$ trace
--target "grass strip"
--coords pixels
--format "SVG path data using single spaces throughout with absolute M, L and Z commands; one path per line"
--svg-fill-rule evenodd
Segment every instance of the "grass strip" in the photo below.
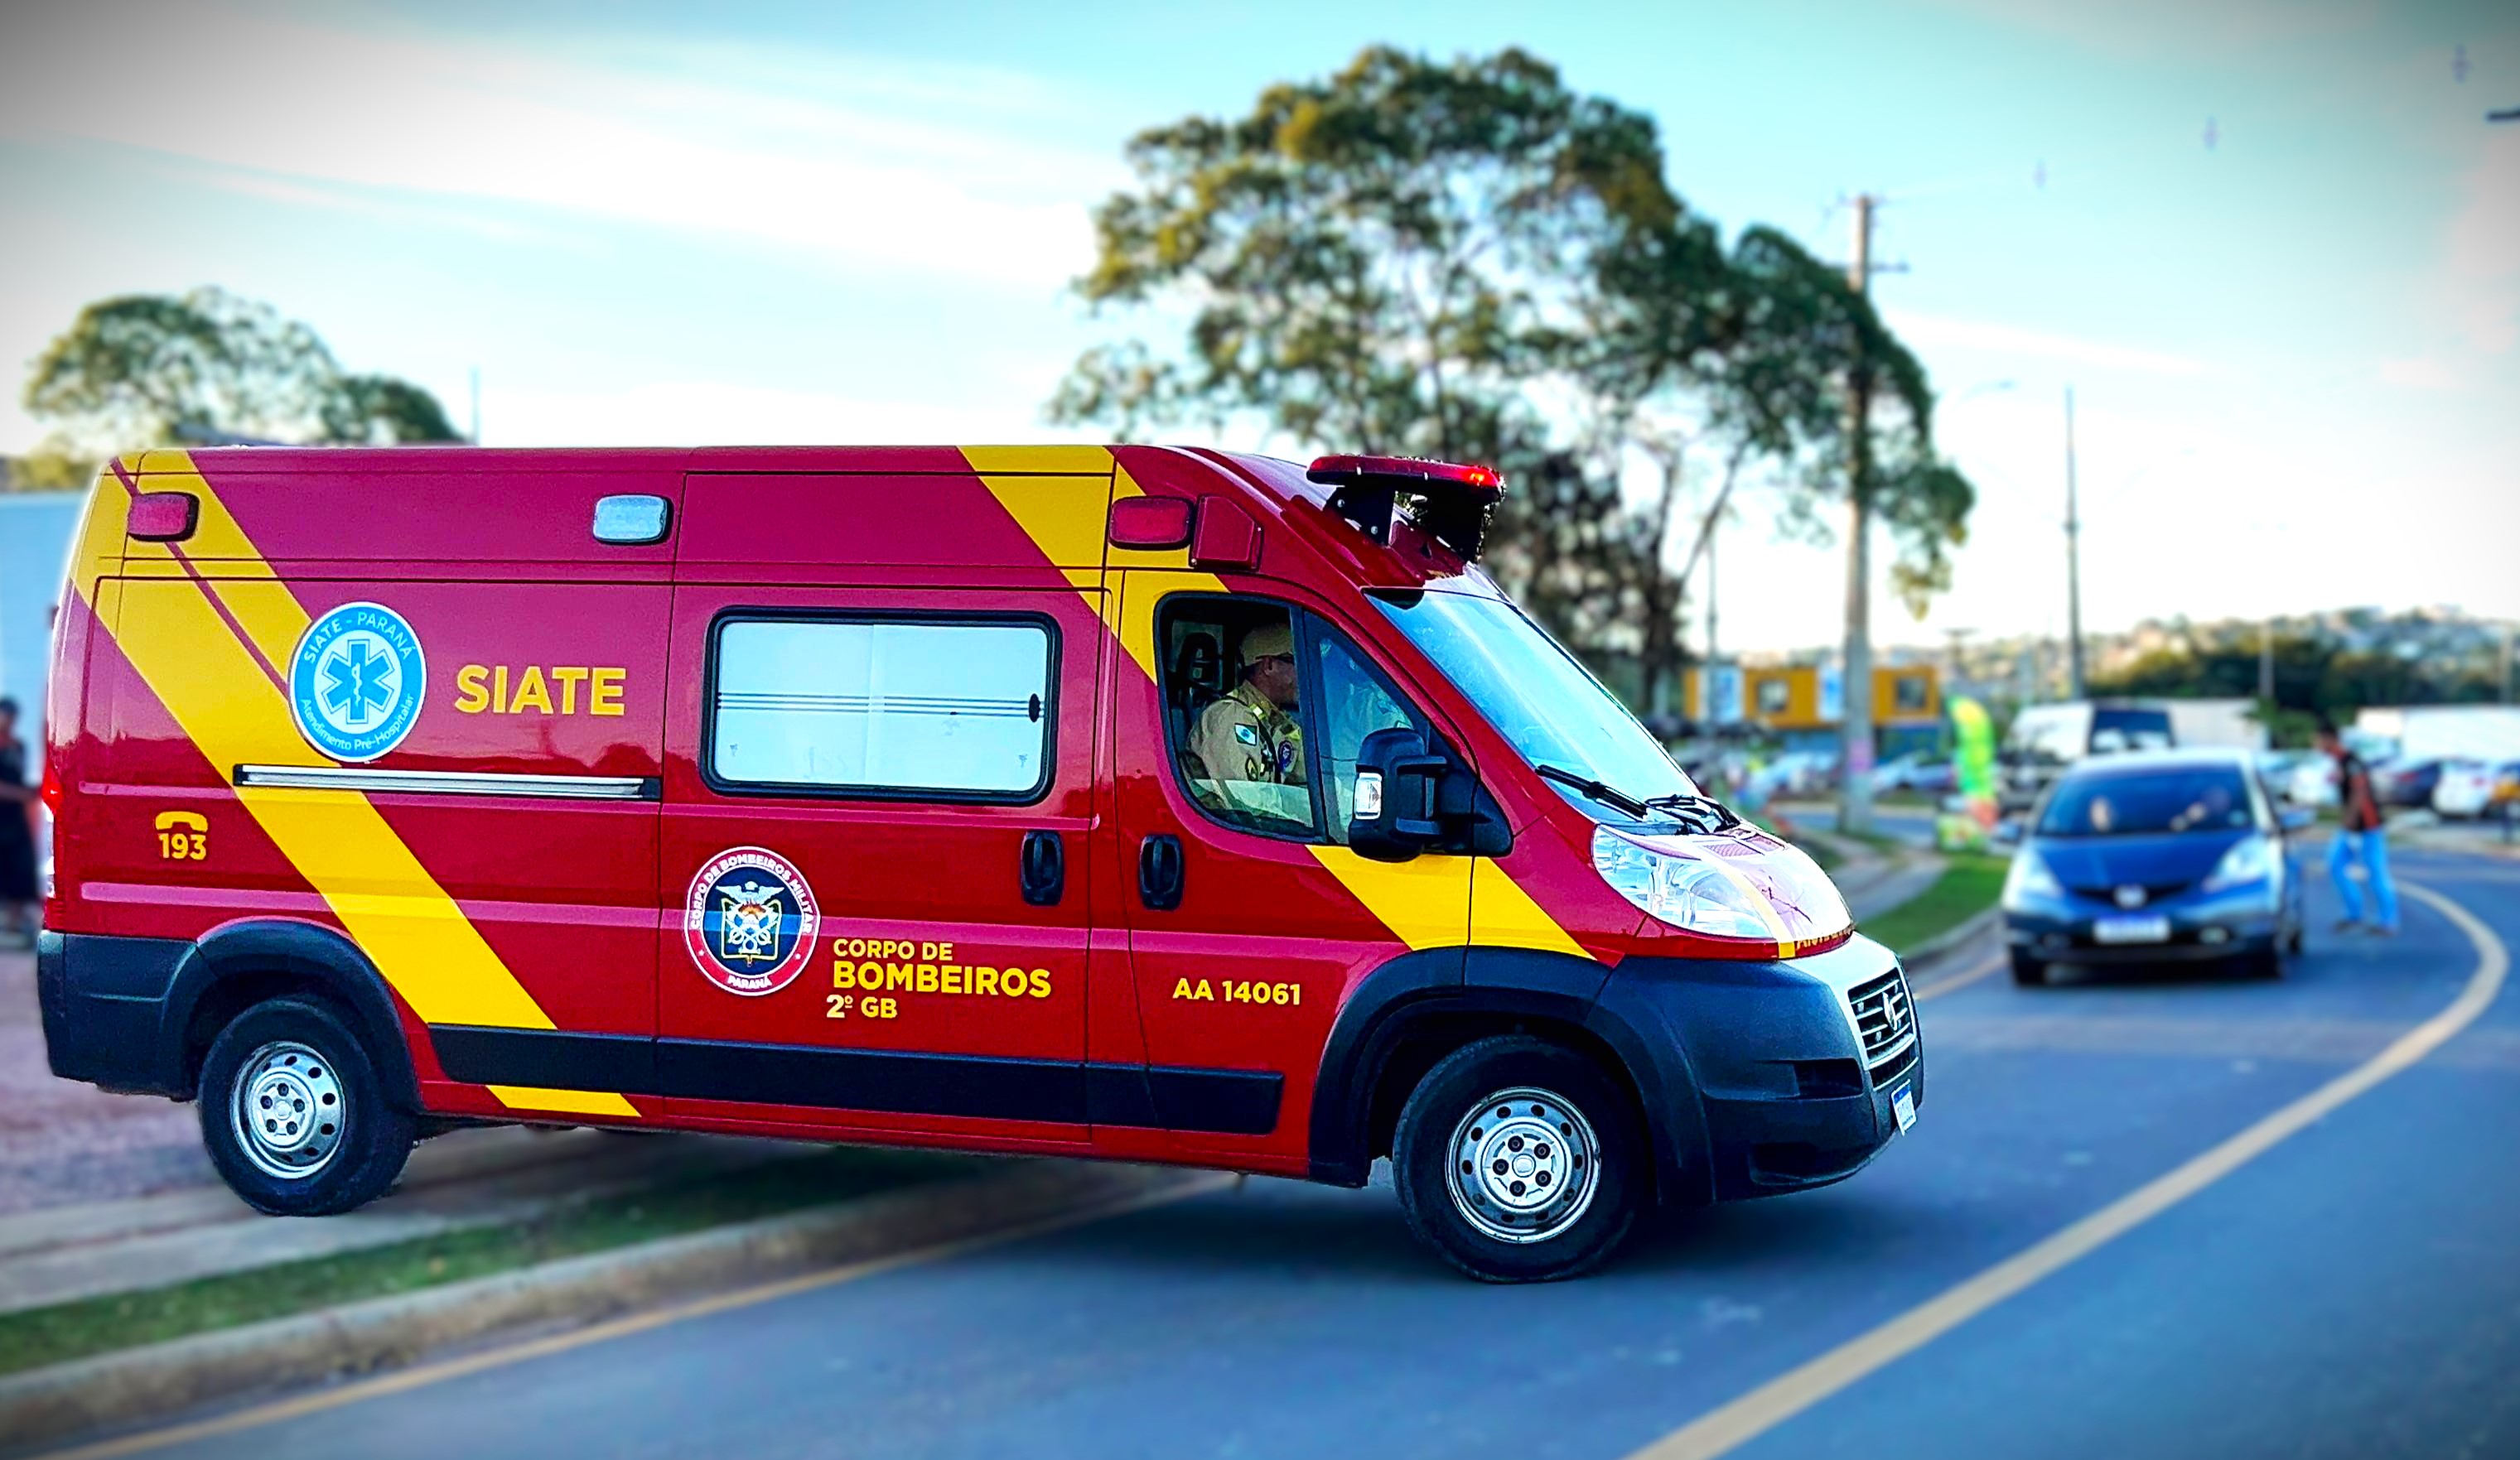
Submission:
M 1871 938 L 1903 953 L 1954 928 L 1997 903 L 2009 865 L 2009 858 L 1958 853 L 1948 858 L 1939 878 L 1916 897 L 1864 923 L 1862 930 Z
M 438 1286 L 536 1264 L 973 1173 L 984 1164 L 972 1158 L 867 1149 L 837 1150 L 571 1203 L 527 1222 L 458 1230 L 371 1249 L 0 1315 L 0 1374 L 297 1313 Z

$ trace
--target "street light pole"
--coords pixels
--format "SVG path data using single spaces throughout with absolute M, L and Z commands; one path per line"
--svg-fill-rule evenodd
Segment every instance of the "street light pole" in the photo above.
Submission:
M 1871 830 L 1871 655 L 1868 632 L 1869 544 L 1869 366 L 1859 356 L 1852 365 L 1847 410 L 1849 536 L 1842 682 L 1839 826 L 1845 832 L 1861 834 Z M 1850 287 L 1860 298 L 1868 295 L 1874 195 L 1859 193 L 1854 199 L 1854 247 L 1848 275 Z
M 2087 694 L 2086 670 L 2080 609 L 2079 573 L 2079 524 L 2077 497 L 2073 388 L 2069 384 L 2065 389 L 2065 461 L 2066 511 L 2065 526 L 2068 577 L 2069 699 L 2081 700 Z

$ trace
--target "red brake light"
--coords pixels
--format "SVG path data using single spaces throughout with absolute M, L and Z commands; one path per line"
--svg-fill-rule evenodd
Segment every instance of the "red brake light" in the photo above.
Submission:
M 48 757 L 40 783 L 39 796 L 49 815 L 58 824 L 66 792 L 53 758 Z

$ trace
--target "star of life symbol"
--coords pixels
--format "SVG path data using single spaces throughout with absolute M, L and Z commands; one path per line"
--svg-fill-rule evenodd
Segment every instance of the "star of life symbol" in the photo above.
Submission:
M 394 662 L 390 651 L 379 636 L 363 631 L 354 631 L 339 638 L 322 660 L 320 705 L 326 719 L 344 730 L 366 729 L 394 704 L 398 691 Z
M 419 718 L 426 691 L 426 660 L 417 634 L 400 614 L 381 603 L 357 602 L 341 604 L 310 622 L 291 657 L 288 670 L 292 714 L 308 744 L 338 762 L 368 762 L 388 754 L 407 737 Z

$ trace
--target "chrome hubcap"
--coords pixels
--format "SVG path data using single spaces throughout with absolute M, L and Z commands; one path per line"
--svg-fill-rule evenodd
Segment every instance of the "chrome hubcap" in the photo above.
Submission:
M 1551 1091 L 1518 1086 L 1493 1094 L 1463 1116 L 1452 1137 L 1448 1183 L 1456 1209 L 1473 1227 L 1496 1240 L 1517 1244 L 1542 1242 L 1562 1234 L 1583 1217 L 1598 1187 L 1599 1151 L 1596 1134 L 1580 1111 Z
M 307 1045 L 292 1041 L 277 1041 L 257 1048 L 241 1066 L 231 1091 L 231 1125 L 243 1153 L 259 1171 L 281 1179 L 304 1179 L 325 1168 L 338 1149 L 347 1115 L 345 1095 L 330 1060 Z

